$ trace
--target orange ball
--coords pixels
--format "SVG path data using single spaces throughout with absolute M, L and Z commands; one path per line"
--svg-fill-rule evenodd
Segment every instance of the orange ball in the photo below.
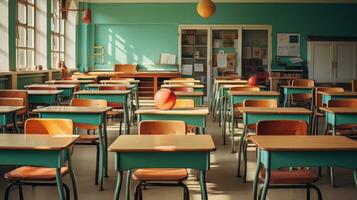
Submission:
M 213 1 L 211 0 L 200 0 L 197 6 L 197 11 L 200 16 L 206 19 L 213 15 L 214 15 L 215 11 L 216 11 L 216 7 Z
M 258 85 L 258 81 L 256 76 L 253 76 L 248 79 L 248 84 L 251 86 L 257 86 Z
M 163 110 L 168 110 L 172 109 L 175 105 L 176 101 L 176 96 L 173 91 L 172 91 L 168 89 L 163 88 L 156 92 L 155 97 L 154 95 L 154 100 L 156 108 Z

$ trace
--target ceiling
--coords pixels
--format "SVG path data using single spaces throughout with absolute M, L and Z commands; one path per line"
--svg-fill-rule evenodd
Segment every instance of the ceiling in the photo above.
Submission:
M 357 0 L 212 0 L 216 3 L 357 3 Z M 200 0 L 78 0 L 76 1 L 95 3 L 182 3 L 197 2 Z

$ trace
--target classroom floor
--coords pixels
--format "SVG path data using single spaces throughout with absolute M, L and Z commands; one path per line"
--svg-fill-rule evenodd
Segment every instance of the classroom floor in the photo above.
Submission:
M 252 199 L 252 179 L 254 175 L 255 163 L 255 155 L 253 147 L 248 155 L 249 159 L 248 168 L 248 183 L 243 183 L 241 178 L 236 178 L 236 158 L 237 154 L 231 154 L 230 150 L 230 145 L 222 145 L 221 134 L 221 130 L 216 123 L 213 123 L 211 118 L 207 118 L 207 123 L 206 133 L 212 135 L 218 150 L 211 155 L 211 169 L 207 174 L 207 187 L 210 200 L 231 200 L 236 199 L 245 200 Z M 99 192 L 94 184 L 95 154 L 95 146 L 76 146 L 73 157 L 74 169 L 77 179 L 78 185 L 79 199 L 88 200 L 96 199 L 107 200 L 113 199 L 115 183 L 116 183 L 116 174 L 114 170 L 114 155 L 109 152 L 109 177 L 105 179 L 105 191 Z M 332 188 L 330 184 L 329 177 L 326 169 L 323 169 L 323 175 L 317 185 L 321 190 L 324 200 L 357 200 L 357 191 L 353 179 L 353 173 L 351 170 L 341 169 L 336 169 L 336 177 L 338 188 Z M 182 190 L 177 188 L 150 188 L 144 191 L 144 200 L 178 200 L 183 199 L 182 194 Z M 45 200 L 58 198 L 57 192 L 54 187 L 39 187 L 35 188 L 29 187 L 24 187 L 25 200 Z M 274 200 L 298 200 L 305 199 L 306 194 L 304 189 L 275 189 L 269 190 L 267 199 Z M 187 183 L 190 191 L 190 200 L 201 200 L 199 185 L 192 173 Z M 115 140 L 118 134 L 117 124 L 115 123 L 108 127 L 110 143 Z M 7 182 L 2 177 L 0 180 L 0 199 L 2 199 Z M 0 167 L 0 177 L 10 168 L 8 167 Z M 11 200 L 18 199 L 18 195 L 17 190 L 13 190 Z M 312 200 L 316 199 L 315 191 L 311 193 Z M 131 133 L 137 134 L 136 127 L 133 127 Z M 70 185 L 69 179 L 66 177 L 64 181 Z M 124 194 L 122 189 L 121 199 L 124 199 Z M 132 189 L 134 188 L 136 182 L 133 182 Z

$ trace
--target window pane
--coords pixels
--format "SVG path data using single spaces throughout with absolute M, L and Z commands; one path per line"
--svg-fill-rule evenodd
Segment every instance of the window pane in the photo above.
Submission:
M 60 51 L 63 52 L 64 52 L 64 48 L 65 42 L 64 37 L 60 37 Z
M 34 7 L 29 5 L 28 8 L 28 25 L 30 26 L 34 26 L 34 17 L 35 19 L 34 14 Z
M 30 50 L 28 50 L 27 53 L 27 67 L 31 67 L 35 65 L 34 62 L 34 51 Z
M 24 4 L 20 3 L 18 3 L 18 21 L 21 23 L 26 24 L 26 14 L 27 16 L 26 11 L 26 6 Z
M 65 24 L 64 26 L 65 22 L 65 21 L 61 19 L 60 22 L 60 33 L 63 34 L 64 34 L 64 28 Z
M 61 61 L 65 61 L 65 57 L 63 53 L 60 54 L 60 59 Z
M 30 28 L 28 28 L 28 34 L 27 47 L 32 48 L 34 48 L 34 30 Z
M 27 0 L 29 3 L 34 4 L 35 2 L 35 0 Z
M 26 55 L 26 50 L 20 49 L 18 49 L 17 52 L 17 67 L 20 68 L 25 68 L 26 66 L 25 60 L 26 58 L 25 53 Z
M 58 53 L 52 53 L 52 67 L 53 67 L 57 68 L 56 64 L 58 61 Z
M 59 51 L 59 37 L 58 36 L 54 36 L 54 49 L 55 51 Z
M 26 47 L 26 29 L 24 27 L 18 26 L 18 46 L 22 47 Z

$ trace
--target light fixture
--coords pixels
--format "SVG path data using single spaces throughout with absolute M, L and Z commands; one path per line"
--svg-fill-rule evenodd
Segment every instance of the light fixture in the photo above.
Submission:
M 69 10 L 70 11 L 84 12 L 82 14 L 82 20 L 84 24 L 90 24 L 92 20 L 91 19 L 91 10 L 89 9 L 69 9 L 69 0 L 61 0 L 60 4 L 61 6 L 60 13 L 61 11 L 61 18 L 65 20 L 67 20 Z
M 87 9 L 86 8 L 83 12 L 82 19 L 83 23 L 88 24 L 92 23 L 91 22 L 91 10 Z
M 197 11 L 200 16 L 206 19 L 207 19 L 211 16 L 214 15 L 215 11 L 216 11 L 216 7 L 213 1 L 211 0 L 200 0 L 197 6 Z

